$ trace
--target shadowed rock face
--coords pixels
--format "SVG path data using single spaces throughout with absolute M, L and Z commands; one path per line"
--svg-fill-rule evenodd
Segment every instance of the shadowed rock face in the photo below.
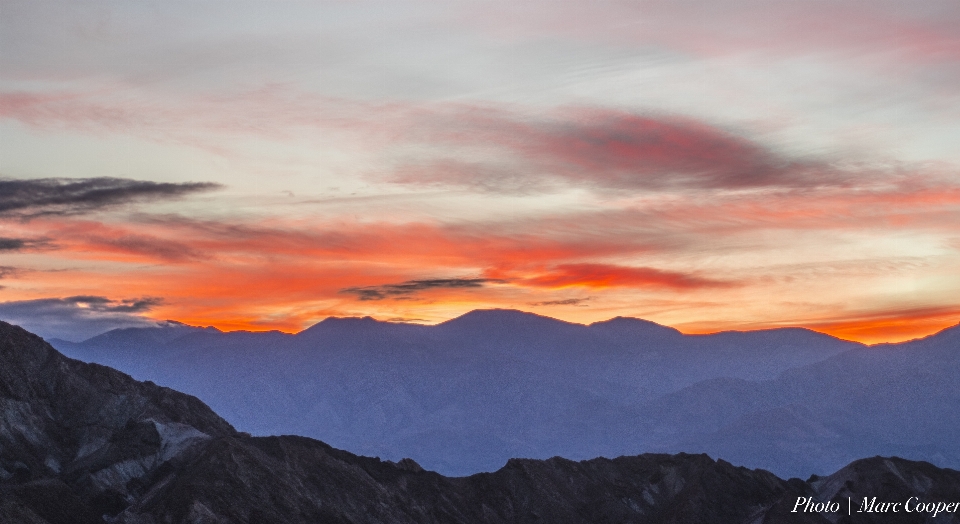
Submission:
M 150 383 L 138 382 L 110 368 L 68 360 L 36 336 L 9 324 L 0 325 L 0 522 L 51 524 L 108 522 L 132 524 L 189 523 L 312 523 L 335 522 L 445 523 L 730 523 L 925 522 L 926 516 L 914 514 L 897 521 L 873 514 L 845 515 L 791 512 L 800 496 L 822 501 L 871 498 L 899 500 L 916 495 L 928 500 L 960 501 L 960 472 L 938 468 L 926 463 L 876 457 L 855 462 L 828 477 L 783 480 L 764 470 L 751 470 L 701 455 L 653 454 L 576 462 L 560 458 L 545 460 L 512 459 L 497 472 L 447 478 L 406 459 L 396 463 L 355 455 L 302 436 L 253 437 L 237 432 L 197 399 Z
M 140 480 L 189 448 L 201 442 L 234 434 L 232 427 L 196 398 L 147 382 L 138 382 L 118 371 L 95 364 L 86 364 L 64 357 L 40 338 L 14 326 L 0 322 L 0 476 L 3 501 L 0 522 L 102 522 L 101 515 L 115 513 L 126 507 L 130 499 L 138 496 L 144 487 Z M 7 518 L 21 506 L 31 507 L 36 515 Z
M 740 468 L 699 455 L 646 455 L 575 462 L 558 458 L 546 460 L 512 460 L 498 472 L 455 478 L 338 451 L 312 439 L 293 437 L 270 437 L 245 439 L 224 439 L 208 444 L 203 455 L 174 475 L 165 487 L 121 515 L 121 522 L 153 522 L 134 515 L 146 513 L 159 521 L 188 522 L 200 515 L 216 515 L 220 522 L 380 522 L 403 523 L 502 523 L 527 522 L 576 523 L 618 522 L 683 523 L 690 522 L 741 523 L 768 512 L 770 506 L 784 505 L 809 491 L 803 483 L 790 484 L 766 472 Z M 247 493 L 224 505 L 224 493 Z M 817 518 L 802 518 L 794 522 L 823 522 Z
M 915 462 L 898 458 L 875 457 L 856 461 L 827 477 L 810 479 L 809 483 L 822 500 L 836 501 L 845 507 L 849 499 L 853 517 L 839 522 L 892 523 L 960 522 L 960 509 L 939 515 L 936 520 L 929 519 L 930 513 L 909 513 L 901 506 L 897 512 L 880 511 L 883 507 L 874 503 L 872 512 L 866 512 L 874 498 L 879 502 L 905 502 L 912 497 L 917 497 L 912 504 L 915 510 L 916 503 L 941 502 L 960 502 L 960 471 L 936 467 L 926 462 Z

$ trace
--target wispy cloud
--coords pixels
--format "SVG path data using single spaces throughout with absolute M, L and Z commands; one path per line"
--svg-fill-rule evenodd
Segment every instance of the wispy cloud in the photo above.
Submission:
M 234 259 L 261 259 L 264 255 L 328 262 L 339 260 L 368 263 L 411 265 L 436 264 L 455 267 L 497 265 L 506 260 L 519 260 L 528 263 L 659 251 L 678 243 L 649 228 L 635 228 L 627 216 L 581 215 L 473 223 L 403 222 L 340 222 L 308 224 L 279 221 L 261 224 L 239 221 L 198 220 L 180 216 L 140 216 L 136 223 L 105 223 L 93 220 L 38 220 L 34 225 L 37 232 L 57 240 L 61 251 L 110 260 L 198 261 L 227 257 Z M 621 237 L 624 232 L 631 232 L 629 240 Z
M 42 94 L 18 91 L 0 92 L 0 118 L 15 120 L 33 128 L 43 130 L 67 129 L 92 134 L 117 134 L 134 136 L 155 142 L 187 145 L 220 155 L 242 155 L 224 136 L 240 136 L 283 141 L 298 135 L 294 131 L 328 129 L 332 126 L 346 128 L 354 125 L 352 117 L 344 120 L 336 116 L 344 105 L 352 108 L 358 105 L 322 97 L 312 93 L 275 86 L 269 86 L 229 94 L 185 96 L 181 97 L 131 96 L 131 91 L 106 88 L 93 91 L 77 90 Z
M 139 327 L 155 325 L 154 321 L 142 315 L 162 303 L 162 299 L 154 297 L 118 300 L 100 296 L 73 296 L 69 297 L 5 302 L 0 303 L 0 319 L 16 324 L 47 338 L 63 338 L 69 340 L 78 341 L 118 327 Z
M 564 306 L 569 305 L 576 306 L 585 305 L 585 303 L 591 299 L 589 298 L 576 298 L 556 300 L 551 300 L 531 303 L 528 305 L 535 306 Z
M 49 239 L 39 238 L 26 238 L 4 237 L 0 237 L 0 252 L 5 251 L 20 251 L 33 250 L 53 247 Z
M 728 288 L 740 285 L 735 282 L 707 278 L 687 273 L 644 267 L 633 267 L 605 264 L 561 264 L 549 270 L 523 280 L 524 284 L 536 287 L 559 288 L 575 286 L 593 288 L 630 287 L 641 288 L 663 288 L 677 290 L 688 290 L 708 288 Z
M 846 55 L 911 63 L 938 64 L 951 63 L 960 56 L 960 38 L 953 29 L 960 18 L 956 3 L 948 0 L 931 0 L 918 10 L 896 2 L 875 2 L 860 4 L 769 2 L 752 0 L 706 4 L 697 1 L 607 2 L 600 10 L 595 4 L 570 2 L 559 8 L 548 2 L 506 3 L 494 11 L 486 5 L 470 7 L 470 14 L 462 20 L 501 38 L 547 38 L 572 39 L 628 45 L 656 46 L 702 57 L 718 57 L 747 52 L 786 56 L 828 53 L 851 59 Z
M 866 342 L 881 342 L 891 340 L 903 340 L 911 338 L 918 338 L 960 323 L 960 306 L 953 305 L 916 307 L 890 308 L 871 311 L 852 312 L 828 319 L 808 321 L 804 326 L 842 338 Z
M 495 150 L 496 154 L 468 162 L 453 158 L 440 158 L 402 166 L 386 180 L 400 184 L 458 187 L 486 192 L 523 193 L 555 190 L 563 185 L 606 190 L 654 191 L 699 190 L 735 190 L 765 188 L 798 189 L 846 186 L 868 176 L 876 178 L 877 170 L 869 172 L 817 158 L 792 158 L 737 132 L 688 117 L 643 114 L 609 109 L 576 108 L 559 111 L 551 118 L 526 118 L 493 108 L 471 108 L 453 107 L 428 115 L 407 138 L 427 145 L 454 146 L 460 151 Z
M 80 179 L 53 178 L 37 179 L 0 179 L 0 217 L 26 219 L 54 215 L 77 215 L 131 203 L 180 197 L 192 193 L 218 188 L 220 184 L 208 183 L 170 183 L 101 177 Z
M 389 284 L 374 286 L 344 288 L 340 293 L 353 294 L 363 301 L 372 300 L 382 300 L 388 298 L 392 298 L 396 300 L 413 298 L 412 296 L 424 291 L 434 289 L 451 289 L 480 288 L 491 283 L 506 283 L 500 279 L 474 278 L 470 279 L 462 278 L 454 279 L 438 279 L 412 280 L 396 284 Z
M 327 315 L 354 314 L 439 321 L 474 307 L 538 307 L 578 321 L 651 312 L 663 323 L 730 322 L 726 327 L 799 319 L 865 337 L 914 314 L 894 311 L 882 320 L 855 312 L 889 299 L 917 305 L 945 303 L 958 287 L 956 240 L 960 234 L 960 183 L 956 150 L 960 67 L 960 5 L 955 0 L 797 3 L 760 0 L 607 2 L 479 1 L 396 4 L 372 2 L 213 5 L 186 10 L 177 2 L 144 8 L 137 3 L 102 4 L 99 8 L 22 2 L 0 22 L 1 119 L 11 140 L 3 152 L 8 178 L 0 178 L 0 271 L 4 298 L 33 305 L 10 309 L 26 320 L 65 318 L 146 322 L 146 315 L 233 328 L 279 328 L 294 331 Z M 164 172 L 232 185 L 201 207 L 177 203 L 216 185 L 178 182 Z M 163 304 L 103 299 L 163 295 Z M 902 257 L 925 263 L 876 269 Z M 21 179 L 25 176 L 95 176 L 121 177 Z M 841 276 L 835 266 L 854 259 Z M 150 214 L 154 203 L 169 214 Z

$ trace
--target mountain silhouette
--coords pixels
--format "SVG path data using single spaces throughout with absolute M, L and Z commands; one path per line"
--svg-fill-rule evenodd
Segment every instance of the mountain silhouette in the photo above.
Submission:
M 864 346 L 804 329 L 792 328 L 691 336 L 648 321 L 621 317 L 585 326 L 513 310 L 478 310 L 434 326 L 384 322 L 368 318 L 329 318 L 297 334 L 216 331 L 174 324 L 109 332 L 78 344 L 54 341 L 56 347 L 72 358 L 106 365 L 201 398 L 240 429 L 258 435 L 301 434 L 354 452 L 397 460 L 410 456 L 428 468 L 455 476 L 494 470 L 512 457 L 546 458 L 559 455 L 574 459 L 630 454 L 637 450 L 719 452 L 744 462 L 750 451 L 718 423 L 709 425 L 714 409 L 728 422 L 759 410 L 783 407 L 783 392 L 767 384 L 787 372 L 822 363 L 852 351 L 874 351 Z M 785 475 L 833 470 L 856 458 L 886 452 L 920 453 L 915 458 L 936 459 L 941 448 L 931 452 L 854 439 L 849 449 L 791 457 L 786 454 L 760 453 L 746 463 Z M 742 389 L 750 391 L 741 407 L 727 409 L 718 403 Z M 805 391 L 802 380 L 789 386 Z M 809 399 L 797 397 L 792 401 L 802 405 Z M 763 444 L 751 436 L 750 446 Z M 845 429 L 840 438 L 854 435 Z
M 874 498 L 884 501 L 954 502 L 960 500 L 960 472 L 921 462 L 879 457 L 857 460 L 829 476 L 784 480 L 765 470 L 744 468 L 701 454 L 646 454 L 576 461 L 555 457 L 547 460 L 511 459 L 495 472 L 450 478 L 425 469 L 409 458 L 394 462 L 355 455 L 310 438 L 291 436 L 254 437 L 238 432 L 198 399 L 148 382 L 140 382 L 115 370 L 66 358 L 37 336 L 0 321 L 0 521 L 37 524 L 256 523 L 536 523 L 580 524 L 602 522 L 661 523 L 873 523 L 886 514 L 796 511 L 807 501 L 840 506 Z M 897 516 L 897 522 L 928 522 L 930 511 Z M 210 337 L 210 332 L 192 332 L 185 337 Z

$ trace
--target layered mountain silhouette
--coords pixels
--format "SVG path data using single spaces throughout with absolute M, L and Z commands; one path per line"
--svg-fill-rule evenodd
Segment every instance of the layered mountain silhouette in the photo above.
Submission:
M 862 456 L 895 455 L 960 468 L 960 327 L 918 341 L 870 347 L 797 328 L 691 336 L 641 319 L 618 318 L 585 326 L 512 310 L 479 310 L 435 326 L 381 322 L 368 318 L 329 318 L 298 334 L 233 332 L 168 323 L 160 327 L 114 330 L 81 343 L 51 342 L 70 357 L 112 366 L 134 376 L 198 396 L 240 429 L 257 435 L 296 434 L 316 438 L 352 452 L 395 460 L 410 456 L 428 469 L 455 476 L 498 469 L 511 457 L 547 458 L 558 455 L 573 459 L 634 454 L 639 451 L 704 453 L 787 477 L 830 472 Z
M 453 523 L 728 523 L 931 522 L 931 511 L 894 515 L 856 512 L 870 501 L 952 503 L 960 500 L 960 472 L 923 462 L 877 457 L 854 462 L 829 476 L 784 480 L 766 471 L 748 469 L 702 455 L 647 454 L 580 461 L 513 459 L 495 472 L 452 478 L 425 470 L 410 458 L 394 462 L 358 456 L 304 436 L 254 437 L 237 431 L 198 399 L 149 382 L 139 382 L 119 371 L 66 358 L 37 336 L 0 321 L 0 521 L 37 524 L 136 523 L 321 523 L 330 522 Z M 829 512 L 803 511 L 809 504 L 833 503 Z M 955 512 L 941 513 L 938 521 L 957 521 Z

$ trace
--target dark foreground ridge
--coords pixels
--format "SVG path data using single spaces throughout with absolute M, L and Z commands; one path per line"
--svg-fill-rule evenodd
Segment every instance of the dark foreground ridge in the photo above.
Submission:
M 139 382 L 111 368 L 67 359 L 37 336 L 0 321 L 0 523 L 291 523 L 354 522 L 427 523 L 729 523 L 927 522 L 930 513 L 856 514 L 856 505 L 865 497 L 901 503 L 914 495 L 924 501 L 960 502 L 960 472 L 902 459 L 879 457 L 857 461 L 828 477 L 784 480 L 766 471 L 742 468 L 701 455 L 653 454 L 576 462 L 560 458 L 545 460 L 513 459 L 497 472 L 454 478 L 423 470 L 410 459 L 396 463 L 354 455 L 309 438 L 288 436 L 258 438 L 239 433 L 196 398 L 146 382 Z M 798 500 L 837 501 L 844 510 L 836 513 L 792 512 Z M 956 513 L 942 514 L 936 522 L 957 522 Z M 847 497 L 855 501 L 854 515 L 846 516 Z

